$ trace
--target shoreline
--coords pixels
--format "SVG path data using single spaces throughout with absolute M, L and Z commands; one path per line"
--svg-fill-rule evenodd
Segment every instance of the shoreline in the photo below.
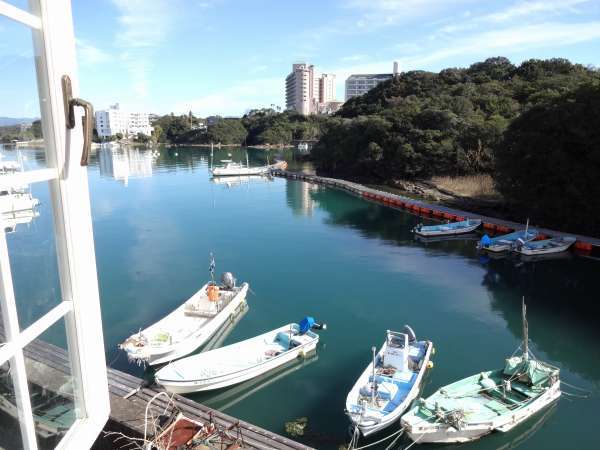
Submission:
M 447 206 L 388 192 L 362 184 L 337 178 L 331 178 L 279 170 L 273 172 L 273 174 L 280 177 L 320 184 L 346 191 L 367 200 L 397 209 L 401 209 L 419 216 L 440 220 L 460 221 L 467 217 L 476 218 L 481 218 L 484 230 L 489 232 L 502 234 L 525 228 L 524 224 L 517 222 L 462 210 Z M 574 246 L 577 250 L 584 252 L 600 251 L 600 239 L 590 236 L 560 231 L 536 226 L 542 237 L 565 236 L 574 236 L 577 240 Z

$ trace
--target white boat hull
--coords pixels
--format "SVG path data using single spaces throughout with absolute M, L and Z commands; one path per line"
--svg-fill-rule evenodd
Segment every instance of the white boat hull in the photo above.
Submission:
M 426 237 L 431 237 L 450 236 L 464 234 L 472 232 L 478 228 L 481 224 L 481 222 L 477 223 L 477 224 L 466 227 L 455 229 L 444 230 L 432 231 L 421 230 L 415 229 L 415 234 L 419 236 Z
M 544 255 L 560 253 L 567 251 L 571 246 L 574 242 L 569 242 L 562 245 L 559 245 L 555 247 L 550 248 L 546 248 L 532 249 L 525 247 L 525 246 L 519 250 L 516 250 L 517 252 L 527 256 Z
M 212 176 L 232 176 L 255 175 L 264 175 L 269 173 L 270 169 L 267 165 L 262 167 L 251 167 L 235 168 L 219 167 L 210 169 Z
M 215 376 L 196 379 L 188 379 L 176 380 L 168 379 L 169 374 L 168 369 L 184 376 L 185 366 L 181 367 L 181 364 L 185 364 L 186 360 L 179 361 L 173 364 L 181 363 L 179 368 L 168 366 L 156 373 L 156 382 L 172 393 L 184 394 L 218 389 L 241 383 L 269 372 L 293 360 L 306 355 L 315 351 L 319 340 L 318 335 L 311 333 L 312 337 L 303 344 L 288 350 L 278 355 L 254 365 L 237 370 L 233 370 Z M 207 360 L 208 353 L 187 357 L 187 362 L 194 364 L 210 364 L 210 359 Z M 243 342 L 232 344 L 240 354 L 244 354 Z M 213 351 L 217 355 L 225 353 L 227 346 Z M 282 331 L 289 329 L 289 324 L 277 330 Z
M 356 415 L 349 412 L 350 408 L 349 402 L 354 398 L 357 390 L 359 390 L 361 385 L 368 381 L 369 375 L 372 371 L 372 363 L 367 367 L 357 382 L 348 396 L 346 408 L 347 413 L 353 425 L 357 426 L 362 435 L 366 437 L 375 433 L 395 423 L 397 423 L 401 416 L 410 406 L 419 394 L 423 377 L 429 363 L 433 346 L 431 342 L 428 342 L 427 348 L 423 357 L 423 361 L 414 383 L 404 400 L 391 412 L 380 418 L 366 418 L 361 415 Z M 384 351 L 384 346 L 377 354 L 380 358 Z
M 560 381 L 557 381 L 551 388 L 530 404 L 511 415 L 506 414 L 499 417 L 492 421 L 479 423 L 467 424 L 459 430 L 449 425 L 441 423 L 426 423 L 418 430 L 414 429 L 411 425 L 402 420 L 401 424 L 405 429 L 410 439 L 418 443 L 462 443 L 476 440 L 495 431 L 508 432 L 534 415 L 547 407 L 557 400 L 561 396 L 560 385 Z
M 236 295 L 232 298 L 226 306 L 213 317 L 198 324 L 197 328 L 185 338 L 171 345 L 153 346 L 147 346 L 140 351 L 136 351 L 135 347 L 130 345 L 122 344 L 122 348 L 127 352 L 130 359 L 153 365 L 165 364 L 188 355 L 206 343 L 226 322 L 234 319 L 236 315 L 240 313 L 245 304 L 245 300 L 249 286 L 248 283 L 243 283 Z M 171 314 L 182 313 L 181 307 Z M 143 335 L 145 331 L 156 326 L 156 324 L 141 332 Z M 205 285 L 199 292 L 206 290 Z

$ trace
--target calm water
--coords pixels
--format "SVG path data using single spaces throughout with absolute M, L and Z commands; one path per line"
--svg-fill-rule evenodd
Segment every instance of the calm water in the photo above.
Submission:
M 282 179 L 254 180 L 231 186 L 209 182 L 207 168 L 210 151 L 178 148 L 162 151 L 157 159 L 147 151 L 101 151 L 90 165 L 89 175 L 107 360 L 113 367 L 139 375 L 143 373 L 115 349 L 125 337 L 164 316 L 197 290 L 207 279 L 208 253 L 215 252 L 218 272 L 232 271 L 240 281 L 249 281 L 253 292 L 248 298 L 249 310 L 224 341 L 229 344 L 310 315 L 329 325 L 322 334 L 317 356 L 254 383 L 193 397 L 227 413 L 283 434 L 285 421 L 307 416 L 310 425 L 303 441 L 318 448 L 335 448 L 347 441 L 348 422 L 343 412 L 347 392 L 369 361 L 371 345 L 381 346 L 386 329 L 398 329 L 409 323 L 420 337 L 431 339 L 437 350 L 424 393 L 429 395 L 439 386 L 480 371 L 499 367 L 520 343 L 520 297 L 526 295 L 533 353 L 560 367 L 563 381 L 592 391 L 590 400 L 563 397 L 557 406 L 508 434 L 498 434 L 461 447 L 467 449 L 528 449 L 599 448 L 595 426 L 599 426 L 600 373 L 598 281 L 600 262 L 581 257 L 534 262 L 511 259 L 488 260 L 478 257 L 472 240 L 422 244 L 414 241 L 410 231 L 417 217 L 374 204 L 338 191 Z M 34 185 L 33 194 L 41 200 L 40 216 L 9 236 L 21 323 L 30 323 L 51 307 L 59 295 L 50 231 L 52 222 L 46 187 Z M 250 155 L 255 164 L 265 159 L 257 150 Z M 35 152 L 29 152 L 28 164 L 36 166 Z M 232 151 L 234 159 L 242 159 L 241 151 Z M 566 392 L 578 392 L 564 385 Z

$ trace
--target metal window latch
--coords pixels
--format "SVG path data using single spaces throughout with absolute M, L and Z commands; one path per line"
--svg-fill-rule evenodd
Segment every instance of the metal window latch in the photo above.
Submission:
M 61 80 L 62 82 L 64 106 L 66 125 L 68 129 L 73 129 L 75 126 L 75 118 L 74 109 L 76 105 L 84 108 L 84 114 L 82 120 L 84 139 L 82 155 L 80 164 L 84 167 L 88 165 L 89 154 L 91 147 L 94 123 L 93 110 L 92 104 L 79 98 L 73 98 L 71 81 L 68 75 L 63 75 Z

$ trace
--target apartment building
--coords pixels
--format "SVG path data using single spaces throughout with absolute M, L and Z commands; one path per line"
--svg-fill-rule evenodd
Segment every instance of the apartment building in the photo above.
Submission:
M 398 75 L 399 74 L 398 63 L 394 61 L 393 69 L 393 73 L 375 74 L 353 74 L 345 80 L 345 99 L 346 101 L 353 97 L 363 95 L 380 83 L 388 80 Z
M 119 133 L 126 137 L 135 137 L 139 132 L 150 137 L 154 128 L 150 124 L 150 114 L 142 112 L 129 112 L 121 109 L 119 103 L 112 105 L 106 110 L 100 110 L 95 113 L 96 129 L 100 138 L 113 136 Z
M 286 78 L 286 108 L 289 110 L 295 110 L 299 113 L 305 115 L 320 113 L 324 106 L 334 102 L 335 104 L 336 91 L 335 74 L 323 74 L 319 77 L 315 76 L 315 66 L 304 63 L 293 64 L 292 71 Z

